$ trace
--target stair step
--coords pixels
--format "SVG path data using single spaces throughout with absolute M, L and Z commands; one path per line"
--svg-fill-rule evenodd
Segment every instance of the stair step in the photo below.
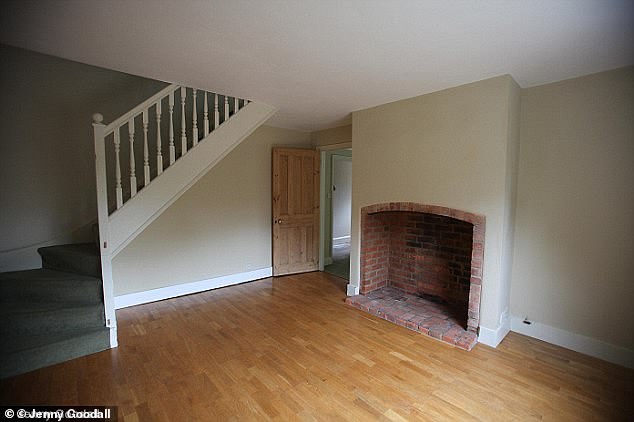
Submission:
M 0 302 L 65 302 L 75 304 L 91 304 L 102 303 L 103 299 L 102 286 L 102 281 L 94 277 L 46 269 L 31 270 L 0 273 Z
M 42 264 L 43 268 L 85 275 L 94 277 L 101 278 L 101 272 L 100 251 L 95 243 L 84 243 L 80 244 L 72 244 L 51 246 L 39 248 L 38 251 L 42 259 Z
M 75 304 L 63 302 L 43 303 L 5 303 L 0 309 L 0 333 L 3 337 L 8 336 L 18 336 L 42 334 L 62 331 L 103 327 L 105 323 L 103 304 L 101 303 L 79 306 Z
M 78 330 L 71 330 L 60 332 L 10 338 L 3 338 L 3 347 L 0 353 L 0 378 L 5 378 L 86 355 L 98 352 L 109 348 L 109 329 L 104 327 Z

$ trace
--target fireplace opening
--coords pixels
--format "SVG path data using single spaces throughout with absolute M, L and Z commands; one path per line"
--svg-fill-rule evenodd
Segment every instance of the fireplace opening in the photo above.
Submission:
M 417 295 L 419 298 L 435 303 L 444 305 L 448 305 L 448 303 L 441 297 L 425 293 L 418 292 Z
M 410 203 L 388 203 L 362 208 L 361 225 L 361 264 L 360 295 L 347 298 L 347 303 L 408 328 L 427 334 L 470 351 L 477 339 L 484 240 L 484 217 L 474 214 L 442 207 Z

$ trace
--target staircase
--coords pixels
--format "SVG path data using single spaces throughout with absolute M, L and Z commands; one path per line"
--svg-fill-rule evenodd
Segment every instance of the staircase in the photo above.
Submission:
M 274 114 L 276 109 L 265 104 L 176 85 L 170 85 L 108 125 L 102 123 L 103 117 L 97 113 L 93 117 L 99 237 L 106 325 L 111 329 L 111 347 L 117 346 L 112 270 L 112 259 L 166 209 L 235 147 Z M 137 163 L 141 155 L 143 172 L 137 172 Z M 127 136 L 128 142 L 120 141 Z
M 105 327 L 102 283 L 100 273 L 99 251 L 95 244 L 79 244 L 45 247 L 38 250 L 42 258 L 43 269 L 0 273 L 0 330 L 3 346 L 0 352 L 0 378 L 4 378 L 77 357 L 107 349 L 110 345 L 110 331 Z
M 166 209 L 235 147 L 274 114 L 275 108 L 261 103 L 176 85 L 170 85 L 107 125 L 99 113 L 93 116 L 99 240 L 96 244 L 64 245 L 40 248 L 43 269 L 0 273 L 0 300 L 2 304 L 0 328 L 4 346 L 1 353 L 0 374 L 2 378 L 117 346 L 112 259 Z

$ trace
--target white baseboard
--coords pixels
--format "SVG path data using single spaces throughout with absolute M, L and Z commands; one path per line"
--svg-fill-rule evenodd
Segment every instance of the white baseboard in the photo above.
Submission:
M 351 242 L 351 236 L 349 235 L 347 236 L 337 237 L 332 239 L 332 243 L 333 247 L 341 245 L 345 245 L 348 244 L 348 246 Z
M 478 342 L 496 348 L 499 344 L 506 336 L 511 330 L 511 326 L 507 312 L 501 316 L 500 321 L 500 325 L 496 329 L 492 329 L 482 326 L 481 325 L 479 329 Z
M 118 347 L 117 328 L 118 327 L 109 327 L 110 342 L 110 346 L 111 348 L 115 348 Z
M 359 286 L 351 283 L 350 283 L 348 284 L 347 285 L 347 296 L 354 296 L 359 294 Z
M 141 292 L 115 296 L 115 309 L 119 309 L 132 306 L 171 298 L 195 293 L 256 280 L 272 276 L 272 267 L 268 267 L 252 271 L 241 273 L 228 275 L 199 281 L 180 284 Z
M 530 325 L 524 323 L 522 317 L 511 316 L 511 327 L 512 331 L 535 338 L 591 356 L 630 368 L 634 368 L 634 351 L 623 347 L 614 345 L 606 342 L 537 322 L 531 321 Z

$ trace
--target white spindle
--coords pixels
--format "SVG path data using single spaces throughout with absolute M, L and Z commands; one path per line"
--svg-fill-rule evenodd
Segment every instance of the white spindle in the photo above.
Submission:
M 238 112 L 239 108 L 239 98 L 235 97 L 234 98 L 234 114 Z
M 163 158 L 162 154 L 161 133 L 161 99 L 156 104 L 156 116 L 157 138 L 157 175 L 160 175 L 163 171 Z
M 196 146 L 198 142 L 198 136 L 197 115 L 197 89 L 194 88 L 192 91 L 193 93 L 193 110 L 192 114 L 193 114 L 192 118 L 193 122 L 192 130 L 193 146 Z
M 120 134 L 119 132 L 120 128 L 116 127 L 114 131 L 115 162 L 115 182 L 116 202 L 116 206 L 118 210 L 123 204 L 121 180 L 120 152 Z
M 243 103 L 242 107 L 244 108 L 248 103 L 248 100 L 247 99 L 243 99 Z
M 148 114 L 148 110 L 144 109 L 142 113 L 143 123 L 143 133 L 144 139 L 143 137 L 144 159 L 144 186 L 148 185 L 150 181 L 150 170 L 149 159 L 148 136 L 148 127 L 149 123 Z
M 171 91 L 169 95 L 169 160 L 171 166 L 175 161 L 175 155 L 174 132 L 173 120 L 174 98 L 174 91 Z
M 229 103 L 228 96 L 225 95 L 224 98 L 224 118 L 223 122 L 226 122 L 229 118 Z
M 214 131 L 219 125 L 219 119 L 220 121 L 219 114 L 218 95 L 219 94 L 214 94 Z
M 186 123 L 185 110 L 186 92 L 186 88 L 182 86 L 181 91 L 181 141 L 182 147 L 181 156 L 185 155 L 187 151 Z
M 209 129 L 208 108 L 208 95 L 206 91 L 204 93 L 204 105 L 203 110 L 204 130 L 204 137 L 206 137 L 209 133 Z
M 136 170 L 135 166 L 134 143 L 134 136 L 135 132 L 134 123 L 134 118 L 131 118 L 128 123 L 129 134 L 130 152 L 130 187 L 131 197 L 135 196 L 137 192 Z

